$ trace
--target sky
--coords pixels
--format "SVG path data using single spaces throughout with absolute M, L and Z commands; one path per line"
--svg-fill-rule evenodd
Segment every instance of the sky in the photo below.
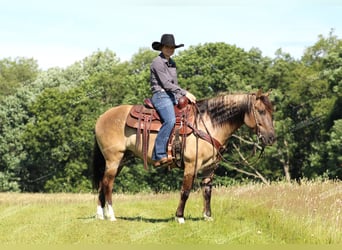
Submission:
M 47 69 L 53 67 L 66 67 L 91 55 L 96 51 L 109 49 L 117 54 L 121 61 L 130 60 L 134 54 L 138 53 L 140 48 L 151 48 L 152 41 L 160 41 L 161 35 L 165 33 L 174 34 L 177 44 L 184 43 L 185 47 L 178 50 L 211 42 L 223 42 L 248 50 L 252 48 L 259 48 L 264 56 L 274 57 L 276 50 L 280 48 L 285 52 L 298 59 L 302 56 L 306 48 L 316 44 L 319 35 L 327 37 L 332 29 L 338 38 L 342 39 L 342 0 L 209 0 L 173 0 L 169 1 L 155 0 L 61 0 L 56 1 L 42 0 L 0 0 L 0 59 L 22 57 L 36 59 L 41 69 Z

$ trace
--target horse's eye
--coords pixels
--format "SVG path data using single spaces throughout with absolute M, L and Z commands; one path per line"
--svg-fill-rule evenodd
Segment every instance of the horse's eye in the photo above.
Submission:
M 261 115 L 265 115 L 266 111 L 267 110 L 258 110 L 258 113 Z

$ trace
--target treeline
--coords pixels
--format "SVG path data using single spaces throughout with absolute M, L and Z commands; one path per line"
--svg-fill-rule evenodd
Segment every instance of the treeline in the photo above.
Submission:
M 259 49 L 255 48 L 246 51 L 236 46 L 223 43 L 209 43 L 190 47 L 179 52 L 175 57 L 177 64 L 180 84 L 200 98 L 211 97 L 221 92 L 254 92 L 261 87 L 265 91 L 272 89 L 271 99 L 274 105 L 274 117 L 277 136 L 277 142 L 271 147 L 266 148 L 264 156 L 258 161 L 259 148 L 254 144 L 255 136 L 246 129 L 239 130 L 229 143 L 222 162 L 216 172 L 216 185 L 227 185 L 237 181 L 256 180 L 267 181 L 312 179 L 319 178 L 342 179 L 342 41 L 331 31 L 327 37 L 320 35 L 317 42 L 306 50 L 300 59 L 296 59 L 279 49 L 275 54 L 274 58 L 264 57 Z M 0 191 L 51 192 L 86 192 L 91 190 L 89 164 L 91 160 L 94 141 L 94 127 L 97 117 L 110 107 L 122 104 L 141 104 L 144 98 L 151 95 L 149 88 L 149 67 L 152 60 L 158 53 L 149 49 L 141 49 L 127 62 L 121 62 L 114 52 L 108 50 L 98 51 L 66 68 L 52 68 L 41 71 L 35 59 L 19 58 L 7 58 L 0 61 Z M 116 182 L 115 190 L 126 192 L 178 190 L 182 174 L 182 170 L 151 169 L 147 171 L 143 169 L 141 160 L 129 158 L 125 162 L 125 167 Z

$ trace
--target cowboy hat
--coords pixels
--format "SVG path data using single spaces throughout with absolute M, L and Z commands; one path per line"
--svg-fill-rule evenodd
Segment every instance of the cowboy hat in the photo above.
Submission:
M 152 43 L 152 47 L 154 50 L 158 50 L 160 51 L 164 45 L 170 46 L 175 48 L 179 48 L 184 46 L 184 44 L 182 44 L 176 45 L 175 42 L 174 36 L 171 34 L 163 34 L 161 38 L 161 41 L 159 42 L 156 41 Z

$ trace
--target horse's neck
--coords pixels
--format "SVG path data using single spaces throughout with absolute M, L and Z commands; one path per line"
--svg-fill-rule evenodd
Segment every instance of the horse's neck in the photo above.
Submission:
M 208 101 L 208 112 L 212 112 L 212 114 L 207 114 L 210 118 L 211 123 L 210 128 L 210 132 L 212 136 L 224 145 L 231 135 L 244 124 L 244 117 L 246 112 L 249 112 L 250 98 L 248 94 L 240 94 L 238 95 L 229 95 L 218 97 Z

